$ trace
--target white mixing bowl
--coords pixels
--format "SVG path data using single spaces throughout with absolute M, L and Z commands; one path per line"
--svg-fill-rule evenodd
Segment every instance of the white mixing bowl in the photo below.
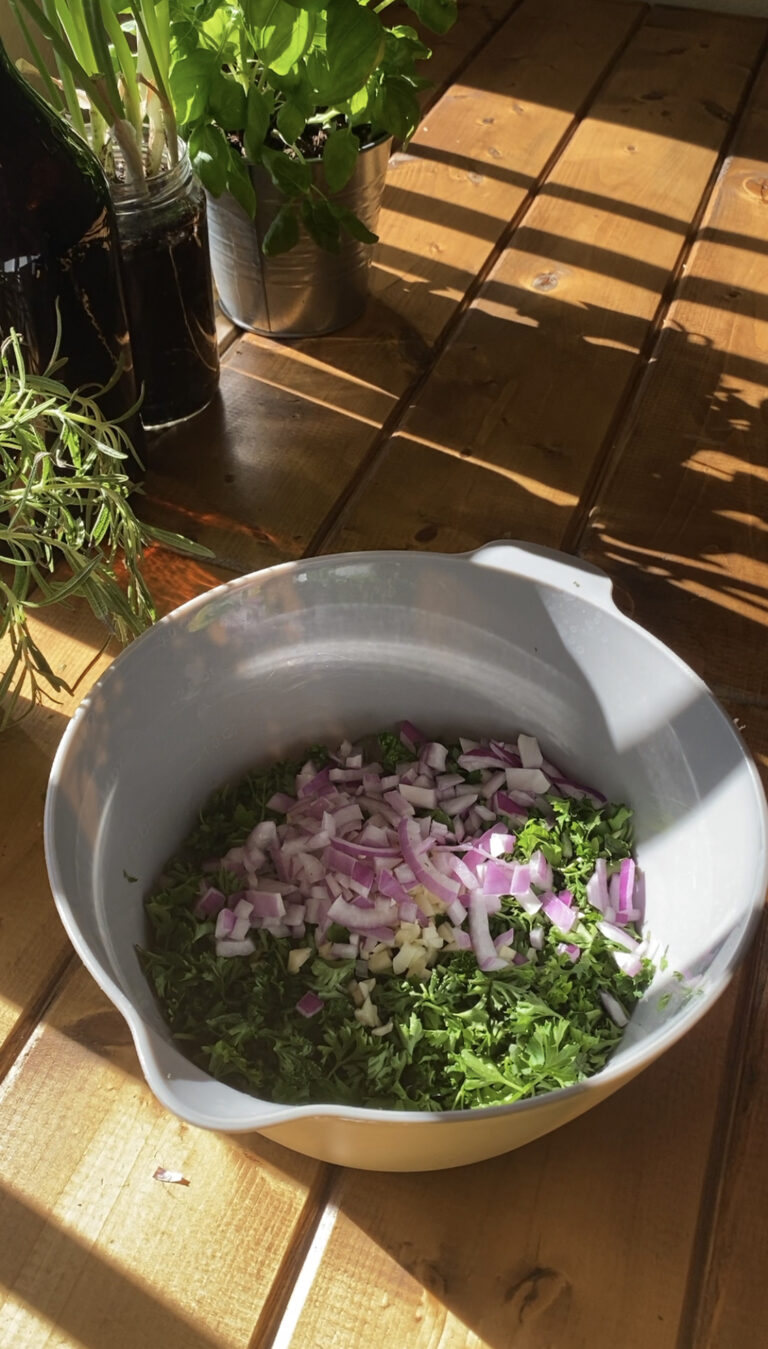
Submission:
M 560 1126 L 608 1096 L 679 1039 L 721 995 L 746 947 L 768 883 L 766 802 L 753 764 L 737 732 L 697 676 L 668 649 L 615 609 L 607 577 L 573 558 L 521 544 L 497 543 L 463 557 L 405 552 L 350 554 L 281 565 L 229 583 L 177 609 L 122 653 L 83 701 L 62 739 L 52 768 L 45 814 L 45 846 L 51 885 L 62 921 L 84 964 L 129 1023 L 146 1081 L 164 1105 L 192 1124 L 229 1132 L 257 1130 L 309 1156 L 379 1171 L 431 1169 L 469 1163 L 505 1152 Z M 520 730 L 538 736 L 547 758 L 635 810 L 638 861 L 646 873 L 647 927 L 670 960 L 637 1007 L 620 1046 L 604 1069 L 583 1084 L 503 1107 L 434 1114 L 332 1106 L 285 1106 L 262 1101 L 216 1081 L 186 1059 L 173 1042 L 138 963 L 135 947 L 146 939 L 142 900 L 212 789 L 253 767 L 319 741 L 336 742 L 410 719 L 430 733 L 511 738 Z

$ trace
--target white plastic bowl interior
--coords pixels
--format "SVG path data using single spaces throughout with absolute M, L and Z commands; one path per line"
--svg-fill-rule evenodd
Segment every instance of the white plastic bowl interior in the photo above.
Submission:
M 398 552 L 350 554 L 281 565 L 229 583 L 177 609 L 119 656 L 82 703 L 63 737 L 52 768 L 45 812 L 45 844 L 50 880 L 61 919 L 81 959 L 129 1024 L 146 1080 L 164 1106 L 195 1125 L 231 1132 L 257 1130 L 305 1154 L 345 1165 L 381 1170 L 435 1169 L 473 1162 L 513 1149 L 570 1120 L 609 1095 L 680 1038 L 720 996 L 745 949 L 768 882 L 766 803 L 755 768 L 734 728 L 696 675 L 664 646 L 614 608 L 608 578 L 572 558 L 528 545 L 501 543 L 461 556 Z M 670 960 L 634 1013 L 622 1043 L 605 1069 L 584 1084 L 511 1106 L 436 1115 L 323 1106 L 288 1107 L 259 1100 L 213 1080 L 183 1057 L 171 1039 L 136 960 L 135 946 L 145 939 L 142 900 L 212 789 L 249 768 L 321 740 L 338 741 L 387 726 L 406 717 L 434 734 L 514 736 L 520 729 L 539 737 L 547 757 L 635 810 L 638 860 L 646 874 L 648 929 Z M 727 868 L 719 847 L 729 840 Z

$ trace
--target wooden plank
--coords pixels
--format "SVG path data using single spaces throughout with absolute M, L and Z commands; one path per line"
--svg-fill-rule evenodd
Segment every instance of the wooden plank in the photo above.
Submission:
M 365 317 L 340 334 L 291 344 L 282 351 L 307 353 L 332 366 L 378 383 L 382 388 L 399 393 L 424 365 L 431 348 L 506 226 L 522 204 L 640 14 L 640 4 L 615 5 L 608 0 L 583 0 L 576 13 L 564 8 L 559 0 L 526 0 L 429 112 L 405 152 L 392 156 L 379 226 L 380 242 L 373 251 L 370 282 L 372 297 Z M 247 359 L 247 345 L 239 359 Z
M 245 373 L 234 365 L 245 344 L 242 338 L 229 350 L 222 372 L 222 397 L 196 417 L 194 428 L 184 425 L 160 433 L 153 444 L 145 496 L 138 509 L 145 520 L 183 533 L 213 549 L 219 564 L 235 571 L 245 571 L 299 557 L 320 520 L 329 509 L 363 457 L 371 432 L 369 422 L 352 410 L 347 412 L 324 399 L 324 384 L 329 384 L 333 401 L 338 383 L 321 377 L 306 394 L 257 362 Z
M 193 515 L 202 514 L 202 528 L 197 534 L 225 563 L 252 568 L 302 554 L 361 463 L 401 397 L 430 361 L 430 348 L 452 315 L 507 222 L 524 201 L 593 86 L 635 22 L 641 8 L 602 0 L 585 0 L 577 14 L 564 11 L 559 0 L 527 0 L 495 36 L 492 49 L 471 63 L 458 84 L 433 108 L 405 154 L 393 158 L 372 275 L 372 298 L 365 317 L 338 335 L 286 344 L 246 334 L 228 350 L 222 374 L 222 398 L 190 425 L 172 429 L 154 440 L 144 513 L 148 519 L 194 531 Z M 190 443 L 206 446 L 195 454 L 196 474 L 189 473 Z
M 550 1136 L 492 1161 L 444 1173 L 396 1175 L 344 1172 L 334 1199 L 340 1209 L 321 1264 L 298 1321 L 292 1349 L 321 1345 L 341 1349 L 375 1340 L 412 1349 L 494 1349 L 513 1344 L 518 1349 L 617 1345 L 624 1349 L 675 1349 L 689 1255 L 697 1223 L 703 1159 L 707 1155 L 733 1001 L 732 990 L 685 1040 L 608 1101 Z
M 371 294 L 410 325 L 429 346 L 434 343 L 507 224 L 518 211 L 606 69 L 639 18 L 642 7 L 589 0 L 572 9 L 555 0 L 526 0 L 427 115 L 404 154 L 393 157 L 380 226 L 381 241 L 373 253 Z
M 28 1034 L 70 954 L 71 947 L 56 914 L 47 879 L 42 838 L 43 803 L 52 759 L 69 717 L 92 684 L 107 667 L 119 649 L 83 602 L 73 602 L 41 611 L 29 626 L 53 669 L 70 684 L 72 694 L 63 693 L 43 703 L 1 734 L 0 753 L 3 770 L 0 774 L 0 890 L 3 896 L 3 916 L 0 922 L 0 1073 L 18 1047 L 18 1037 Z M 225 579 L 226 572 L 153 548 L 146 556 L 145 575 L 161 612 Z M 12 921 L 13 914 L 24 914 L 24 922 Z M 0 645 L 0 668 L 4 667 L 3 649 Z
M 661 298 L 669 282 L 746 83 L 765 24 L 713 14 L 655 10 L 629 45 L 613 76 L 564 151 L 402 423 L 324 546 L 328 550 L 383 546 L 457 550 L 496 537 L 522 537 L 559 544 L 609 433 L 614 415 L 635 374 Z
M 0 1092 L 4 1123 L 0 1161 L 0 1345 L 5 1349 L 81 1349 L 82 1345 L 132 1349 L 141 1344 L 179 1349 L 245 1349 L 298 1224 L 315 1203 L 323 1167 L 253 1135 L 225 1136 L 189 1127 L 162 1109 L 143 1082 L 126 1025 L 85 972 L 78 969 Z M 160 1182 L 153 1177 L 158 1166 L 181 1173 L 189 1185 Z
M 768 1209 L 768 1169 L 764 1155 L 768 1128 L 768 908 L 748 961 L 748 983 L 740 1010 L 730 1088 L 721 1101 L 721 1147 L 714 1153 L 710 1170 L 711 1208 L 707 1225 L 699 1234 L 700 1257 L 692 1273 L 685 1341 L 693 1349 L 762 1349 L 768 1317 L 768 1288 L 764 1277 L 766 1221 Z M 749 744 L 768 790 L 768 708 L 747 704 L 726 703 Z
M 655 631 L 676 646 L 707 680 L 723 690 L 768 699 L 766 661 L 757 657 L 768 620 L 768 540 L 764 413 L 768 367 L 768 307 L 765 296 L 766 226 L 768 219 L 768 70 L 766 66 L 703 221 L 649 367 L 611 459 L 611 472 L 598 498 L 583 545 L 584 551 L 607 567 L 623 588 L 632 591 L 637 616 L 643 621 L 652 615 Z
M 461 0 L 455 25 L 446 33 L 441 35 L 432 34 L 421 25 L 411 9 L 401 0 L 384 12 L 383 21 L 387 27 L 403 24 L 418 28 L 426 45 L 432 50 L 432 57 L 418 66 L 419 74 L 431 82 L 431 87 L 420 94 L 421 106 L 427 107 L 434 102 L 455 77 L 457 72 L 478 48 L 482 46 L 506 18 L 520 6 L 521 0 Z

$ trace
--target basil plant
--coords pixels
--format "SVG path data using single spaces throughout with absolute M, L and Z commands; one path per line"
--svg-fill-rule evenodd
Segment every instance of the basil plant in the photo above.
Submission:
M 357 0 L 171 0 L 172 64 L 169 84 L 179 126 L 199 178 L 214 198 L 229 190 L 251 217 L 256 213 L 256 195 L 249 166 L 261 166 L 279 190 L 284 200 L 261 245 L 268 256 L 289 250 L 297 242 L 302 225 L 323 248 L 338 251 L 342 230 L 368 244 L 376 239 L 355 215 L 333 199 L 352 177 L 361 148 L 388 134 L 406 143 L 418 125 L 420 114 L 419 92 L 430 84 L 416 70 L 432 54 L 410 23 L 387 27 L 383 17 L 392 0 L 371 6 Z M 442 35 L 455 22 L 457 0 L 405 0 L 423 28 Z M 328 194 L 313 185 L 311 162 L 321 157 Z

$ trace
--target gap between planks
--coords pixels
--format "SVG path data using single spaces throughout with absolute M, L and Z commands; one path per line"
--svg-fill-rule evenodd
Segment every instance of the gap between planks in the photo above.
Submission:
M 675 1349 L 702 1349 L 707 1342 L 712 1316 L 712 1267 L 717 1235 L 717 1222 L 722 1203 L 726 1171 L 738 1118 L 748 1059 L 749 1033 L 759 1007 L 764 965 L 768 964 L 768 910 L 764 908 L 759 920 L 760 926 L 743 965 L 730 1029 L 720 1090 L 720 1106 L 714 1121 L 704 1182 L 689 1266 Z
M 563 551 L 577 555 L 589 528 L 590 516 L 612 467 L 613 456 L 620 439 L 620 431 L 643 392 L 643 386 L 663 332 L 664 321 L 676 294 L 687 260 L 698 239 L 701 223 L 739 132 L 741 120 L 748 106 L 764 62 L 768 59 L 768 32 L 767 30 L 757 52 L 750 77 L 746 81 L 730 127 L 724 139 L 673 269 L 659 300 L 657 309 L 639 353 L 634 374 L 617 406 L 601 446 L 598 450 L 578 503 L 574 508 L 563 533 L 560 546 Z M 743 696 L 736 690 L 732 695 L 743 702 Z
M 470 64 L 477 58 L 485 46 L 494 40 L 500 31 L 522 5 L 525 0 L 512 0 L 507 9 L 498 20 L 445 77 L 430 90 L 422 105 L 420 119 L 422 123 L 439 100 L 461 77 Z
M 26 1011 L 22 1013 L 0 1049 L 0 1083 L 2 1083 L 27 1046 L 37 1027 L 52 1003 L 81 962 L 74 951 L 68 947 L 53 968 L 47 981 L 34 1001 Z
M 375 436 L 361 463 L 310 539 L 302 555 L 309 558 L 320 552 L 350 504 L 372 475 L 387 444 L 397 431 L 410 406 L 417 398 L 432 375 L 439 360 L 494 267 L 509 244 L 557 162 L 571 141 L 600 90 L 609 80 L 625 52 L 646 20 L 650 6 L 645 5 L 582 100 L 569 126 L 543 166 L 536 180 L 491 249 L 450 318 L 434 342 L 426 365 L 403 391 Z M 498 30 L 498 26 L 472 52 L 472 60 L 476 58 Z M 456 73 L 460 73 L 469 62 L 463 62 Z
M 312 1284 L 334 1226 L 337 1210 L 334 1195 L 339 1183 L 340 1167 L 326 1163 L 321 1168 L 310 1190 L 250 1338 L 247 1349 L 287 1349 L 307 1295 Z

